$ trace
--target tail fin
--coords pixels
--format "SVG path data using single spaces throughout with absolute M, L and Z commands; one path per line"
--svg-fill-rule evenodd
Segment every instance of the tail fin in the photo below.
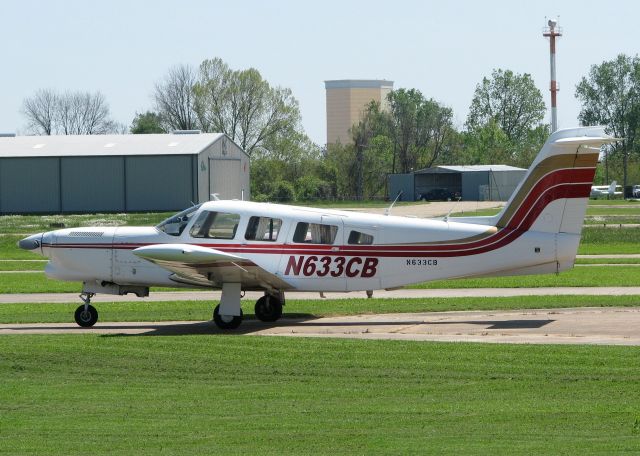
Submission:
M 608 191 L 608 195 L 612 196 L 615 194 L 615 190 L 617 185 L 617 181 L 614 180 L 609 187 Z
M 523 231 L 529 230 L 550 233 L 562 233 L 581 234 L 582 227 L 601 145 L 617 141 L 604 133 L 604 127 L 586 127 L 555 131 L 544 145 L 522 181 L 516 189 L 502 211 L 492 219 L 493 225 L 499 228 Z

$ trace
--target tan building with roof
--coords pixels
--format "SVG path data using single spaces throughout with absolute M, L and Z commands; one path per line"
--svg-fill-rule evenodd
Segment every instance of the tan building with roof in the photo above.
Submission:
M 387 94 L 393 90 L 393 81 L 383 80 L 325 80 L 326 96 L 327 130 L 327 144 L 341 143 L 348 144 L 353 142 L 349 131 L 353 125 L 359 121 L 366 105 L 372 101 L 381 102 L 385 107 Z

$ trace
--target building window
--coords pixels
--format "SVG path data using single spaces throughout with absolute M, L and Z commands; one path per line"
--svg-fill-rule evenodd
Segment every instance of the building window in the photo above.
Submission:
M 352 230 L 350 233 L 348 240 L 348 244 L 363 245 L 369 245 L 373 244 L 373 236 L 368 234 Z
M 252 216 L 249 221 L 245 235 L 245 240 L 262 241 L 276 241 L 282 224 L 282 220 L 265 217 Z
M 240 215 L 238 214 L 217 212 L 203 211 L 194 224 L 190 231 L 191 236 L 195 238 L 228 239 L 234 239 L 240 219 Z
M 320 244 L 333 244 L 337 234 L 338 228 L 337 226 L 329 225 L 300 222 L 297 225 L 293 238 L 293 242 L 299 243 Z

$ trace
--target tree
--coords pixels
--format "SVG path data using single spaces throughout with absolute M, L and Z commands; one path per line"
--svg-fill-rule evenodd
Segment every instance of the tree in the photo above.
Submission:
M 148 111 L 144 113 L 137 113 L 131 125 L 130 130 L 131 134 L 143 134 L 162 133 L 166 133 L 166 131 L 162 126 L 162 118 L 155 112 Z
M 382 110 L 379 102 L 371 101 L 365 110 L 360 121 L 351 128 L 353 144 L 344 147 L 353 150 L 353 160 L 351 166 L 350 177 L 354 185 L 353 189 L 355 198 L 359 200 L 363 199 L 365 195 L 372 196 L 378 193 L 386 183 L 386 171 L 392 149 L 391 140 L 389 139 L 390 133 L 391 118 L 388 113 Z
M 189 65 L 179 65 L 171 68 L 163 80 L 155 85 L 154 97 L 156 105 L 156 110 L 160 116 L 165 130 L 191 130 L 199 128 L 199 123 L 194 107 L 194 96 L 193 91 L 196 80 L 196 73 Z
M 525 139 L 528 131 L 537 127 L 544 118 L 545 106 L 542 95 L 529 74 L 518 75 L 509 70 L 496 69 L 492 72 L 491 79 L 485 77 L 476 87 L 466 122 L 467 129 L 471 131 L 485 127 L 493 119 L 513 145 Z
M 582 103 L 579 119 L 582 125 L 606 125 L 608 133 L 622 140 L 607 151 L 605 163 L 607 167 L 606 171 L 607 175 L 609 156 L 622 155 L 623 186 L 626 186 L 628 181 L 628 161 L 630 154 L 639 152 L 640 146 L 638 138 L 640 126 L 640 60 L 639 56 L 631 57 L 622 54 L 610 61 L 606 61 L 599 65 L 593 65 L 590 70 L 588 76 L 582 78 L 576 89 L 575 95 Z M 608 175 L 606 177 L 608 184 Z
M 27 118 L 30 130 L 40 135 L 50 135 L 54 132 L 58 102 L 57 94 L 52 89 L 39 89 L 34 96 L 24 100 L 23 105 L 23 112 Z
M 393 140 L 394 152 L 392 172 L 396 172 L 396 154 L 399 162 L 399 171 L 405 173 L 409 172 L 413 169 L 432 166 L 437 159 L 452 129 L 452 110 L 441 105 L 433 99 L 426 99 L 421 92 L 415 89 L 400 89 L 391 92 L 388 96 L 391 118 L 390 134 Z
M 233 139 L 250 155 L 257 151 L 264 150 L 269 139 L 299 130 L 300 117 L 298 103 L 289 89 L 271 86 L 264 80 L 256 69 L 232 70 L 219 58 L 203 61 L 200 67 L 198 80 L 194 87 L 195 109 L 200 124 L 205 131 L 223 132 Z
M 48 135 L 56 133 L 67 135 L 80 135 L 103 134 L 119 131 L 121 127 L 110 118 L 109 108 L 105 98 L 100 92 L 91 93 L 87 92 L 72 92 L 68 91 L 61 95 L 51 90 L 39 90 L 33 97 L 25 99 L 23 106 L 23 112 L 27 117 L 30 127 L 35 133 Z
M 97 92 L 93 94 L 86 92 L 67 92 L 58 98 L 57 122 L 59 131 L 65 135 L 81 135 L 104 134 L 114 131 L 117 127 L 113 121 L 109 117 L 109 108 L 104 97 L 101 93 Z

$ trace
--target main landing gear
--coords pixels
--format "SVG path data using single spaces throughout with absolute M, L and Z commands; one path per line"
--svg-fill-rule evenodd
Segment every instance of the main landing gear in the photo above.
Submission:
M 95 295 L 94 293 L 84 292 L 80 294 L 80 298 L 84 303 L 77 308 L 74 315 L 77 324 L 82 327 L 92 327 L 98 320 L 98 313 L 96 309 L 90 303 L 91 298 Z
M 241 288 L 239 283 L 224 283 L 222 289 L 222 295 L 220 304 L 216 306 L 213 315 L 213 319 L 216 325 L 221 329 L 235 329 L 239 327 L 242 322 L 243 316 L 242 309 L 240 308 Z M 258 319 L 264 322 L 276 322 L 282 315 L 282 311 L 284 303 L 284 296 L 281 292 L 279 295 L 267 294 L 258 299 L 255 305 L 255 314 Z

